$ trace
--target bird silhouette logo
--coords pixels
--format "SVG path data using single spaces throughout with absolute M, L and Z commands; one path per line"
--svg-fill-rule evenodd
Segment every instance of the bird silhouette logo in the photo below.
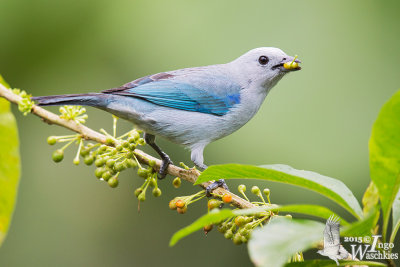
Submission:
M 337 265 L 339 265 L 338 260 L 344 259 L 348 258 L 349 254 L 346 250 L 340 243 L 340 228 L 339 219 L 332 215 L 328 219 L 324 231 L 324 248 L 321 250 L 319 250 L 316 252 L 335 261 Z

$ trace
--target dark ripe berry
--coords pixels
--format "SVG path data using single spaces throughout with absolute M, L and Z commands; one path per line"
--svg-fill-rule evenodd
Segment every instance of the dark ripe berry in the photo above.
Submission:
M 230 203 L 232 200 L 232 195 L 227 193 L 223 195 L 222 199 L 224 203 Z
M 260 190 L 258 186 L 253 186 L 251 190 L 252 193 L 256 195 L 259 195 L 260 194 Z
M 117 151 L 122 151 L 123 150 L 123 146 L 121 145 L 117 145 L 116 148 Z
M 176 205 L 176 201 L 177 200 L 173 199 L 169 202 L 169 207 L 172 211 L 173 210 L 177 209 Z
M 144 139 L 143 138 L 139 138 L 137 142 L 138 142 L 139 145 L 145 145 L 146 143 Z
M 224 237 L 227 239 L 231 239 L 233 237 L 233 233 L 232 230 L 229 229 L 225 232 Z
M 125 164 L 121 162 L 117 162 L 116 164 L 115 162 L 114 169 L 118 172 L 120 172 L 124 170 L 125 168 L 126 170 L 126 168 Z
M 94 156 L 92 155 L 88 155 L 84 157 L 84 163 L 87 165 L 92 165 L 94 161 Z
M 137 172 L 140 177 L 147 178 L 148 174 L 149 174 L 148 170 L 143 168 L 139 168 Z
M 100 167 L 98 168 L 96 168 L 95 171 L 95 176 L 98 178 L 102 178 L 103 173 L 105 172 L 104 168 Z
M 64 153 L 63 150 L 59 149 L 55 151 L 54 151 L 52 155 L 52 157 L 53 161 L 57 163 L 62 161 L 64 157 Z
M 242 216 L 237 216 L 234 221 L 237 226 L 239 227 L 243 226 L 246 222 L 246 219 Z
M 175 188 L 179 188 L 181 185 L 181 179 L 178 177 L 176 177 L 173 181 L 172 183 Z
M 136 144 L 133 143 L 129 145 L 129 149 L 132 151 L 136 149 Z
M 95 165 L 96 167 L 100 167 L 104 166 L 106 161 L 105 162 L 104 158 L 97 158 L 95 161 Z
M 123 141 L 122 142 L 122 146 L 125 148 L 129 148 L 129 142 L 125 140 Z
M 79 158 L 75 158 L 73 161 L 74 166 L 75 165 L 79 165 L 80 163 L 80 162 Z
M 160 189 L 158 188 L 154 188 L 152 192 L 152 193 L 154 197 L 158 197 L 161 196 L 161 192 L 162 193 Z
M 117 187 L 119 182 L 117 177 L 113 176 L 115 177 L 112 177 L 107 181 L 109 186 L 113 188 Z
M 185 202 L 183 200 L 179 199 L 178 199 L 175 204 L 177 208 L 181 208 L 185 207 Z
M 149 184 L 149 186 L 154 187 L 155 187 L 157 183 L 155 178 L 151 178 Z
M 106 163 L 107 167 L 112 168 L 114 166 L 115 162 L 115 160 L 113 159 L 108 159 Z
M 215 199 L 209 199 L 207 205 L 208 209 L 211 210 L 212 210 L 219 207 L 222 202 Z
M 243 244 L 242 243 L 242 237 L 241 235 L 237 233 L 237 234 L 234 235 L 232 241 L 233 239 L 233 243 L 237 245 Z
M 102 174 L 102 178 L 106 181 L 107 181 L 112 177 L 112 173 L 110 171 L 106 171 Z
M 53 145 L 56 144 L 57 140 L 58 139 L 54 136 L 50 136 L 47 138 L 47 142 L 49 145 Z
M 209 225 L 207 225 L 203 227 L 203 230 L 205 234 L 209 234 L 207 233 L 209 232 L 213 229 L 213 225 L 211 224 Z
M 179 208 L 178 206 L 177 211 L 178 213 L 183 214 L 187 212 L 187 206 L 182 207 L 184 208 Z
M 143 190 L 142 188 L 137 188 L 134 192 L 134 193 L 137 198 L 140 194 L 141 192 L 142 194 Z

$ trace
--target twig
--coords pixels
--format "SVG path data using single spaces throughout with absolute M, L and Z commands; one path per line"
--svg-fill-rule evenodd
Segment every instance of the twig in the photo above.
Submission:
M 77 123 L 72 120 L 66 120 L 61 118 L 57 115 L 36 105 L 33 105 L 31 112 L 47 123 L 61 126 L 80 134 L 84 139 L 96 141 L 96 142 L 106 144 L 106 136 L 83 125 Z M 167 169 L 167 173 L 174 177 L 177 176 L 193 184 L 201 173 L 194 169 L 186 170 L 171 164 Z M 221 196 L 229 192 L 232 196 L 232 204 L 239 208 L 254 208 L 255 205 L 222 188 L 216 188 L 213 192 Z M 159 170 L 162 161 L 149 155 L 138 149 L 135 149 L 135 154 L 141 164 L 142 163 L 148 165 L 150 160 L 154 160 L 156 163 L 154 167 L 155 170 Z M 0 96 L 17 105 L 22 99 L 20 96 L 15 94 L 0 83 Z M 200 185 L 202 188 L 206 188 L 212 182 L 207 182 Z

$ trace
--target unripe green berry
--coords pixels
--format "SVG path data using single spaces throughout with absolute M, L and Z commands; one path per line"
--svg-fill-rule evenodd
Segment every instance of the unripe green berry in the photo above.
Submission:
M 138 142 L 139 145 L 145 145 L 146 143 L 144 139 L 143 138 L 139 138 L 137 142 Z
M 80 164 L 80 162 L 79 158 L 74 158 L 73 163 L 73 164 L 78 165 Z
M 112 177 L 112 173 L 109 171 L 105 171 L 102 175 L 103 180 L 107 181 Z
M 125 168 L 126 170 L 126 167 L 122 162 L 118 162 L 114 164 L 114 169 L 118 172 L 120 172 L 124 170 Z
M 47 138 L 47 142 L 49 145 L 53 145 L 56 144 L 57 140 L 58 139 L 54 136 L 50 136 Z
M 245 225 L 245 229 L 250 230 L 253 228 L 253 225 L 249 223 Z
M 251 190 L 252 193 L 256 195 L 259 195 L 260 194 L 260 190 L 258 186 L 253 186 Z
M 156 163 L 155 160 L 149 160 L 149 164 L 147 164 L 151 167 L 154 167 Z
M 266 188 L 263 190 L 263 193 L 267 196 L 271 195 L 270 194 L 270 189 Z
M 222 233 L 225 233 L 227 231 L 226 224 L 224 223 L 220 223 L 222 224 L 218 225 L 217 230 Z
M 106 144 L 110 146 L 112 146 L 114 143 L 114 141 L 112 137 L 108 136 L 106 139 Z
M 129 168 L 136 168 L 138 165 L 136 161 L 132 159 L 128 159 L 127 158 L 126 163 Z
M 145 201 L 145 191 L 144 191 L 138 195 L 138 200 L 142 202 Z
M 148 174 L 148 170 L 143 168 L 139 168 L 137 172 L 140 177 L 147 178 Z
M 139 133 L 136 131 L 132 131 L 130 135 L 134 140 L 135 143 L 140 137 Z
M 84 162 L 86 165 L 92 165 L 94 161 L 94 156 L 92 155 L 87 155 L 86 157 L 85 155 Z
M 104 158 L 100 158 L 98 157 L 95 161 L 95 165 L 96 167 L 100 167 L 104 166 L 106 161 L 105 162 Z
M 136 144 L 133 143 L 129 145 L 129 149 L 132 151 L 136 149 Z
M 127 159 L 131 159 L 133 156 L 133 152 L 129 152 L 125 154 L 127 155 L 125 156 Z
M 100 167 L 98 168 L 96 168 L 95 171 L 95 176 L 98 178 L 102 178 L 103 173 L 105 172 L 104 168 Z
M 240 227 L 239 233 L 242 235 L 247 235 L 249 231 L 249 230 L 244 227 L 242 227 L 241 229 Z
M 212 210 L 219 207 L 222 203 L 223 202 L 215 199 L 209 199 L 207 205 L 208 209 L 211 210 Z
M 137 198 L 140 194 L 141 192 L 142 194 L 143 190 L 142 188 L 137 188 L 134 192 L 134 193 Z
M 175 188 L 179 188 L 181 185 L 181 181 L 180 177 L 176 177 L 173 181 L 172 183 Z
M 149 182 L 149 186 L 154 187 L 155 187 L 157 183 L 155 178 L 151 178 Z
M 233 239 L 232 239 L 234 244 L 239 245 L 242 243 L 242 236 L 240 234 L 236 233 L 233 237 Z
M 241 242 L 243 243 L 247 243 L 248 242 L 248 238 L 245 236 L 241 235 Z
M 162 193 L 160 189 L 158 188 L 154 188 L 152 192 L 152 193 L 154 197 L 158 197 L 161 196 L 161 192 Z
M 130 137 L 128 138 L 128 142 L 132 144 L 136 142 L 135 139 L 136 138 Z
M 90 150 L 86 148 L 82 148 L 80 152 L 80 155 L 83 157 L 87 156 L 90 152 Z
M 110 168 L 112 168 L 114 166 L 115 162 L 115 160 L 113 159 L 108 159 L 106 163 L 106 166 Z
M 117 177 L 114 176 L 112 177 L 107 181 L 109 186 L 113 188 L 117 187 L 119 182 Z
M 239 227 L 243 226 L 246 222 L 245 218 L 242 216 L 237 216 L 234 221 L 237 226 Z
M 116 150 L 118 151 L 122 151 L 123 150 L 123 146 L 119 144 L 119 145 L 116 146 Z
M 246 190 L 246 186 L 243 184 L 242 184 L 238 186 L 238 191 L 241 192 L 245 192 Z
M 227 239 L 231 239 L 233 237 L 233 233 L 232 230 L 229 229 L 225 232 L 224 237 Z
M 122 146 L 125 148 L 129 148 L 129 142 L 125 140 L 123 141 L 122 142 Z
M 101 145 L 99 149 L 98 148 L 99 152 L 103 152 L 106 151 L 107 147 L 106 145 Z
M 62 161 L 64 157 L 64 151 L 60 149 L 59 149 L 55 151 L 54 151 L 52 155 L 52 157 L 53 161 L 57 163 Z
M 286 214 L 285 217 L 289 219 L 292 219 L 292 215 L 288 214 Z

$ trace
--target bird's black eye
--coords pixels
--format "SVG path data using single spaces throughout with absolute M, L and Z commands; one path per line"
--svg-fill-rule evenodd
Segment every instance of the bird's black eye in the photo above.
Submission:
M 269 58 L 265 56 L 260 56 L 258 60 L 261 65 L 265 65 L 269 62 Z

